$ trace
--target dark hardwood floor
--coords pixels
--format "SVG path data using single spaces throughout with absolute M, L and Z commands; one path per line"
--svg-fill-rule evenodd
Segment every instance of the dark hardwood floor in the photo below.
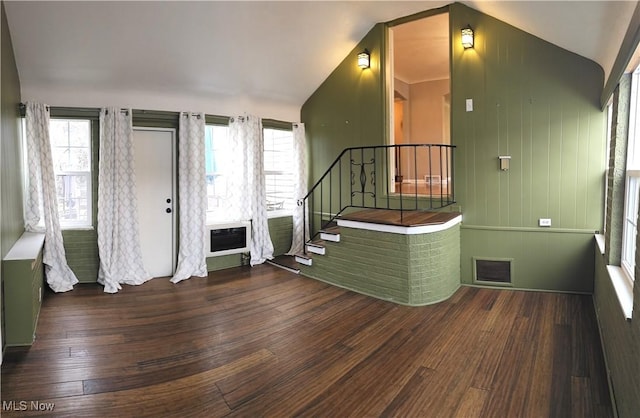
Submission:
M 148 417 L 297 416 L 334 417 L 611 417 L 612 411 L 592 302 L 589 296 L 483 289 L 463 287 L 447 302 L 420 308 L 403 307 L 340 289 L 266 265 L 251 268 L 245 267 L 211 273 L 208 279 L 195 278 L 175 285 L 159 278 L 138 287 L 126 287 L 116 295 L 104 294 L 98 285 L 82 285 L 67 294 L 46 294 L 34 345 L 29 349 L 8 349 L 2 368 L 1 392 L 5 416 Z M 31 400 L 56 404 L 52 413 L 30 411 Z M 28 411 L 8 412 L 10 406 L 26 406 Z

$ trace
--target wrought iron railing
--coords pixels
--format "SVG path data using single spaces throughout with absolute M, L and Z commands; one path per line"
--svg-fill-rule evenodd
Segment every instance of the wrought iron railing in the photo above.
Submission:
M 298 205 L 304 205 L 304 223 L 309 222 L 309 234 L 305 230 L 304 242 L 312 241 L 320 231 L 333 223 L 338 216 L 350 209 L 370 208 L 399 210 L 402 218 L 404 211 L 438 209 L 455 203 L 454 184 L 454 146 L 442 144 L 404 144 L 346 148 L 341 153 L 313 186 L 305 197 L 298 201 Z

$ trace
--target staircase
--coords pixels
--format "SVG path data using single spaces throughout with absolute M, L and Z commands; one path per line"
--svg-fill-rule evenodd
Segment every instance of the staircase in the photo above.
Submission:
M 325 255 L 327 248 L 327 242 L 340 243 L 340 227 L 334 226 L 319 231 L 319 239 L 314 241 L 310 241 L 306 243 L 305 253 L 296 255 L 295 259 L 297 262 L 306 266 L 311 266 L 313 260 L 310 254 L 321 255 Z
M 346 211 L 357 209 L 376 209 L 397 210 L 401 215 L 407 211 L 430 211 L 440 209 L 455 203 L 454 188 L 454 152 L 455 146 L 443 144 L 403 144 L 394 145 L 345 148 L 305 196 L 297 204 L 305 208 L 303 224 L 308 225 L 308 236 L 306 229 L 302 242 L 306 243 L 303 252 L 298 258 L 302 264 L 312 263 L 309 253 L 320 255 L 326 250 L 322 241 L 333 241 L 340 238 L 340 234 L 333 228 L 337 219 Z
M 299 265 L 300 274 L 341 287 L 378 298 L 412 306 L 431 304 L 446 299 L 460 287 L 460 228 L 461 214 L 454 212 L 431 212 L 417 211 L 408 215 L 426 220 L 416 225 L 397 225 L 354 220 L 360 212 L 338 219 L 340 225 L 321 230 L 317 239 L 307 243 L 305 253 L 294 257 Z M 367 210 L 367 217 L 376 212 L 387 214 L 393 211 L 381 210 Z

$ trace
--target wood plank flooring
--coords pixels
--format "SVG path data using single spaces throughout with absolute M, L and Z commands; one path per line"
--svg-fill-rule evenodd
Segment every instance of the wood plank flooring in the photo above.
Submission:
M 142 417 L 276 417 L 299 416 L 330 417 L 612 417 L 612 411 L 592 303 L 589 296 L 499 290 L 463 287 L 447 302 L 420 308 L 405 307 L 363 296 L 266 265 L 243 267 L 211 273 L 208 279 L 196 278 L 175 285 L 159 278 L 138 287 L 126 287 L 116 295 L 104 294 L 100 285 L 82 285 L 67 294 L 46 294 L 34 345 L 29 349 L 8 349 L 2 368 L 1 392 L 5 416 Z M 53 413 L 30 411 L 32 400 L 54 404 Z M 27 411 L 9 412 L 10 406 L 26 405 Z
M 437 225 L 445 223 L 459 216 L 459 212 L 439 212 L 415 210 L 399 211 L 401 210 L 373 209 L 365 209 L 343 214 L 338 219 L 378 224 L 403 226 L 409 227 L 414 226 Z

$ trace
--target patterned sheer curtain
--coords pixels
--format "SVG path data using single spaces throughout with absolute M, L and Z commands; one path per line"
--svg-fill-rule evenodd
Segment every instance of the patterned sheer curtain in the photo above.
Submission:
M 207 277 L 206 254 L 206 220 L 207 198 L 205 162 L 205 119 L 204 114 L 197 114 L 183 113 L 180 118 L 179 135 L 179 159 L 178 164 L 179 190 L 179 243 L 178 266 L 171 282 L 176 283 L 194 276 Z
M 250 249 L 251 255 L 250 265 L 255 265 L 263 263 L 268 259 L 273 259 L 273 245 L 269 234 L 266 201 L 266 191 L 264 171 L 264 149 L 261 119 L 254 116 L 240 116 L 231 119 L 229 125 L 229 137 L 231 152 L 228 191 L 227 212 L 233 218 L 229 220 L 252 220 L 252 233 Z
M 151 278 L 145 269 L 142 260 L 139 235 L 135 175 L 134 168 L 132 128 L 132 111 L 114 108 L 101 109 L 100 118 L 100 147 L 98 195 L 98 245 L 100 264 L 98 282 L 104 285 L 104 292 L 115 293 L 122 288 L 119 284 L 140 285 Z
M 26 151 L 28 175 L 25 208 L 25 230 L 32 232 L 44 232 L 45 236 L 43 259 L 47 284 L 56 292 L 63 292 L 71 290 L 78 281 L 75 275 L 67 264 L 59 220 L 55 179 L 49 132 L 49 113 L 46 105 L 38 103 L 26 103 Z
M 306 145 L 305 125 L 303 123 L 293 124 L 293 143 L 294 165 L 294 170 L 296 182 L 294 186 L 294 195 L 297 199 L 301 199 L 308 193 L 307 176 Z M 292 218 L 293 222 L 293 226 L 292 245 L 287 255 L 295 255 L 303 252 L 304 242 L 304 237 L 309 235 L 309 223 L 304 214 L 307 209 L 306 202 L 304 207 L 299 203 L 294 210 Z

